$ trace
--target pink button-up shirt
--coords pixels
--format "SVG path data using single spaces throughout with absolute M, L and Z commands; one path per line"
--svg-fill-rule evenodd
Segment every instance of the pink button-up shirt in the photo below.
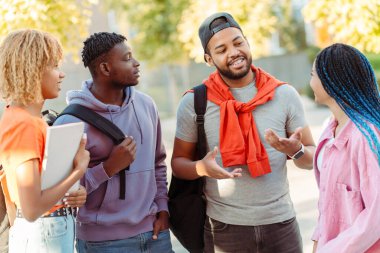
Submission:
M 320 139 L 316 152 L 314 162 L 315 173 L 320 192 L 320 196 L 318 205 L 319 211 L 319 216 L 316 228 L 311 240 L 318 241 L 317 253 L 360 253 L 364 252 L 369 253 L 380 252 L 380 167 L 376 156 L 372 151 L 366 139 L 351 120 L 347 123 L 332 143 L 327 144 L 328 140 L 334 137 L 334 131 L 338 122 L 332 120 L 324 131 Z M 317 158 L 321 149 L 326 144 L 326 148 L 323 154 L 322 165 L 320 169 L 317 165 Z M 380 130 L 375 130 L 378 137 Z

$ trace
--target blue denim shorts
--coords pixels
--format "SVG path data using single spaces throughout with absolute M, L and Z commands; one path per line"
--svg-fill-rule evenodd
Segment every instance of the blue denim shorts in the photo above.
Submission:
M 29 222 L 23 218 L 16 218 L 14 224 L 10 229 L 9 242 L 9 253 L 46 253 L 50 252 L 59 253 L 70 253 L 74 252 L 74 241 L 75 229 L 74 225 L 75 223 L 74 218 L 71 214 L 66 216 L 54 217 L 40 218 L 33 222 Z

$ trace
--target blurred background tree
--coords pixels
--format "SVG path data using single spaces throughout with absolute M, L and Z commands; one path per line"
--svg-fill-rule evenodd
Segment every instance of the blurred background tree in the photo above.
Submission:
M 178 0 L 174 1 L 166 0 L 105 0 L 105 8 L 114 10 L 117 14 L 119 22 L 128 22 L 130 25 L 130 34 L 131 40 L 134 45 L 139 45 L 133 50 L 140 60 L 147 61 L 149 65 L 154 65 L 166 63 L 182 63 L 188 60 L 187 54 L 183 50 L 182 46 L 179 42 L 177 31 L 177 25 L 182 15 L 183 10 L 187 8 L 189 0 Z
M 366 52 L 380 53 L 380 0 L 342 0 L 338 1 L 324 0 L 312 0 L 303 8 L 303 13 L 306 21 L 311 21 L 315 26 L 317 30 L 317 42 L 320 47 L 324 47 L 333 42 L 341 42 L 346 43 L 358 48 L 360 50 Z
M 184 66 L 183 70 L 187 70 L 186 66 L 189 64 L 189 58 L 179 40 L 177 29 L 177 25 L 182 15 L 183 10 L 188 7 L 188 0 L 178 0 L 174 1 L 166 0 L 105 0 L 104 7 L 115 11 L 120 23 L 127 21 L 130 25 L 129 39 L 132 45 L 137 45 L 132 49 L 138 60 L 146 62 L 149 67 L 161 66 L 164 70 L 167 82 L 166 89 L 168 96 L 158 96 L 160 86 L 150 87 L 148 93 L 160 99 L 164 99 L 168 101 L 167 109 L 174 114 L 178 100 L 178 92 L 177 83 L 174 76 L 174 70 L 176 66 Z M 182 79 L 188 79 L 188 72 L 182 70 Z
M 319 49 L 335 42 L 342 42 L 350 44 L 365 52 L 372 64 L 378 77 L 380 73 L 380 59 L 378 54 L 380 50 L 380 0 L 263 0 L 259 1 L 243 0 L 215 0 L 211 1 L 191 0 L 80 0 L 53 1 L 48 0 L 0 0 L 0 38 L 13 30 L 21 28 L 35 28 L 48 31 L 60 38 L 66 54 L 72 55 L 78 61 L 83 40 L 88 36 L 88 29 L 92 32 L 105 31 L 117 32 L 126 35 L 136 57 L 141 63 L 142 76 L 139 88 L 154 97 L 161 111 L 170 115 L 174 113 L 179 98 L 184 91 L 202 81 L 214 68 L 206 68 L 203 59 L 203 51 L 198 36 L 199 25 L 207 16 L 219 11 L 226 11 L 232 14 L 240 24 L 249 42 L 255 62 L 280 78 L 298 86 L 299 90 L 308 88 L 308 68 Z M 78 69 L 73 75 L 78 79 L 85 76 L 78 71 L 86 71 L 81 67 L 72 67 Z M 78 83 L 73 77 L 71 83 Z M 305 25 L 304 20 L 310 23 Z M 297 79 L 293 76 L 302 76 Z
M 292 3 L 292 0 L 278 0 L 277 3 L 273 7 L 274 10 L 278 19 L 276 29 L 278 33 L 279 37 L 279 42 L 280 46 L 284 51 L 284 53 L 292 53 L 302 51 L 306 49 L 308 45 L 307 46 L 305 26 L 304 22 L 303 17 L 299 11 L 295 9 Z
M 217 0 L 213 1 L 183 0 L 172 1 L 168 0 L 105 0 L 105 8 L 114 10 L 117 14 L 119 23 L 128 20 L 130 27 L 129 37 L 132 45 L 137 45 L 133 50 L 138 60 L 148 61 L 149 66 L 160 66 L 166 74 L 168 96 L 155 96 L 168 101 L 168 107 L 174 114 L 180 94 L 190 86 L 189 76 L 189 63 L 194 60 L 198 62 L 203 62 L 203 51 L 198 36 L 198 29 L 200 24 L 207 16 L 219 11 L 227 11 L 233 15 L 241 25 L 244 32 L 251 44 L 252 53 L 256 58 L 271 53 L 268 42 L 271 38 L 271 34 L 276 30 L 277 18 L 273 7 L 278 0 L 265 0 L 257 2 L 245 0 Z M 176 79 L 174 73 L 179 71 L 177 66 L 181 66 L 180 77 Z M 155 87 L 149 87 L 148 93 L 154 95 Z
M 342 0 L 338 1 L 324 0 L 311 0 L 304 8 L 302 12 L 305 20 L 312 23 L 315 28 L 315 43 L 319 48 L 323 48 L 333 43 L 339 42 L 349 44 L 364 52 L 371 63 L 377 77 L 379 84 L 380 76 L 380 56 L 377 54 L 380 53 L 380 0 Z M 314 59 L 318 50 L 313 49 L 308 51 L 313 53 L 309 59 Z M 307 90 L 307 94 L 312 96 L 311 92 Z
M 183 12 L 182 17 L 178 26 L 179 40 L 184 44 L 184 49 L 188 52 L 190 57 L 194 59 L 198 62 L 204 62 L 203 55 L 204 53 L 198 37 L 198 29 L 202 21 L 208 16 L 216 12 L 225 11 L 229 12 L 241 26 L 244 33 L 250 43 L 252 53 L 255 58 L 269 54 L 269 41 L 271 34 L 275 31 L 276 23 L 278 20 L 273 9 L 276 0 L 248 1 L 250 0 L 223 0 L 207 1 L 189 0 L 189 7 Z
M 61 42 L 64 48 L 65 54 L 70 54 L 76 62 L 79 60 L 78 49 L 82 47 L 82 43 L 88 34 L 88 27 L 90 23 L 91 11 L 91 5 L 97 3 L 97 0 L 83 0 L 79 1 L 75 0 L 56 1 L 46 0 L 0 0 L 0 38 L 17 29 L 28 28 L 40 29 L 54 34 Z

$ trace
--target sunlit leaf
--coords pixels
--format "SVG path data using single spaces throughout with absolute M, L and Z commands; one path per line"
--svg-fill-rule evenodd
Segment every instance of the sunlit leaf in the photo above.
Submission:
M 91 13 L 90 9 L 93 4 L 97 4 L 97 0 L 83 0 L 79 1 L 75 0 L 56 1 L 46 0 L 0 0 L 0 20 L 5 21 L 0 26 L 0 39 L 5 36 L 10 32 L 18 29 L 29 28 L 44 30 L 53 34 L 60 40 L 64 48 L 64 53 L 72 55 L 73 59 L 78 61 L 79 57 L 79 52 L 83 41 L 88 35 L 88 29 L 90 22 Z
M 319 46 L 325 46 L 332 42 L 341 42 L 353 45 L 362 51 L 380 53 L 380 0 L 341 0 L 337 1 L 327 0 L 311 0 L 303 10 L 303 14 L 306 20 L 312 22 L 316 27 L 317 31 L 317 35 L 321 35 L 321 37 L 317 37 Z

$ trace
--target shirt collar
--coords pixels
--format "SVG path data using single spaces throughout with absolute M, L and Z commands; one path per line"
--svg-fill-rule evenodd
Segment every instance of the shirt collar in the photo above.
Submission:
M 328 139 L 335 138 L 335 139 L 332 145 L 336 147 L 340 151 L 346 144 L 352 131 L 353 127 L 355 127 L 354 123 L 349 119 L 345 125 L 341 130 L 341 132 L 337 135 L 339 136 L 334 137 L 334 132 L 337 125 L 337 121 L 333 118 L 332 118 L 329 123 L 324 133 L 321 137 L 320 143 L 321 142 L 323 142 Z

